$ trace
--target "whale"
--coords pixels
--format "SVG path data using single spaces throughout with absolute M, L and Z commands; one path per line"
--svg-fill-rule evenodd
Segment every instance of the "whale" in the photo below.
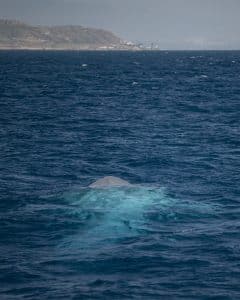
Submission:
M 140 239 L 144 236 L 148 236 L 148 232 L 154 232 L 157 230 L 154 224 L 157 219 L 157 224 L 163 225 L 169 221 L 172 222 L 180 220 L 183 215 L 196 219 L 200 216 L 209 214 L 212 211 L 210 206 L 183 199 L 179 200 L 172 197 L 166 192 L 165 188 L 161 187 L 133 184 L 121 178 L 112 176 L 108 176 L 98 179 L 89 185 L 75 192 L 65 194 L 64 198 L 65 208 L 67 207 L 65 218 L 70 219 L 73 224 L 78 224 L 75 233 L 71 234 L 63 240 L 60 246 L 61 251 L 79 251 L 88 255 L 92 251 L 94 256 L 98 250 L 103 252 L 114 243 L 118 243 L 120 240 L 135 239 Z
M 129 182 L 118 177 L 112 176 L 106 176 L 97 180 L 88 186 L 91 188 L 102 188 L 119 187 L 128 187 L 132 186 Z

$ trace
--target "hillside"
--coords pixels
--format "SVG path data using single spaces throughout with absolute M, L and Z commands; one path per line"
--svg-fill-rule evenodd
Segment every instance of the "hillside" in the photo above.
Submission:
M 80 26 L 51 26 L 53 27 L 45 26 L 32 26 L 18 21 L 8 20 L 0 20 L 0 49 L 35 49 L 78 50 L 138 50 L 138 47 L 130 43 L 123 42 L 121 39 L 109 31 L 103 30 L 101 29 L 87 28 Z

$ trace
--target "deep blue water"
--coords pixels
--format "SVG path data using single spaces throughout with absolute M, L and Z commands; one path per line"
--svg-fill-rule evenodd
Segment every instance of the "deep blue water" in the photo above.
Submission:
M 1 51 L 0 56 L 0 276 L 0 299 L 201 299 L 240 299 L 240 75 L 240 52 L 55 52 Z M 85 188 L 92 182 L 108 174 L 119 177 L 137 185 L 131 188 L 113 188 L 102 190 Z

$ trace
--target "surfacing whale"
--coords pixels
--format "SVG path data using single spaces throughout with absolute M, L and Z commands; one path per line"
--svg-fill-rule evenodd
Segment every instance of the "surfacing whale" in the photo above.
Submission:
M 64 239 L 60 246 L 63 251 L 82 251 L 88 256 L 92 250 L 93 255 L 96 255 L 97 251 L 101 251 L 122 239 L 135 238 L 137 239 L 148 234 L 149 231 L 157 231 L 161 232 L 161 228 L 155 228 L 155 221 L 161 222 L 162 225 L 169 221 L 180 221 L 183 215 L 192 218 L 197 218 L 201 215 L 205 215 L 211 212 L 211 207 L 203 204 L 192 201 L 175 199 L 168 195 L 164 188 L 156 187 L 151 187 L 144 185 L 135 185 L 117 177 L 109 176 L 97 180 L 85 188 L 79 190 L 79 192 L 69 193 L 64 196 L 67 209 L 65 215 L 65 219 L 69 219 L 71 223 L 78 224 L 76 231 Z
M 120 187 L 128 187 L 132 186 L 129 182 L 120 178 L 113 176 L 107 176 L 102 178 L 101 178 L 89 185 L 90 188 L 103 188 Z

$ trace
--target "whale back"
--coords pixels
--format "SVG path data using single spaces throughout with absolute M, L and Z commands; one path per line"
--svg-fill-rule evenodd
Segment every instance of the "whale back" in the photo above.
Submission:
M 103 188 L 118 187 L 131 186 L 131 184 L 127 181 L 117 177 L 111 176 L 107 176 L 102 178 L 101 178 L 89 185 L 90 188 Z

